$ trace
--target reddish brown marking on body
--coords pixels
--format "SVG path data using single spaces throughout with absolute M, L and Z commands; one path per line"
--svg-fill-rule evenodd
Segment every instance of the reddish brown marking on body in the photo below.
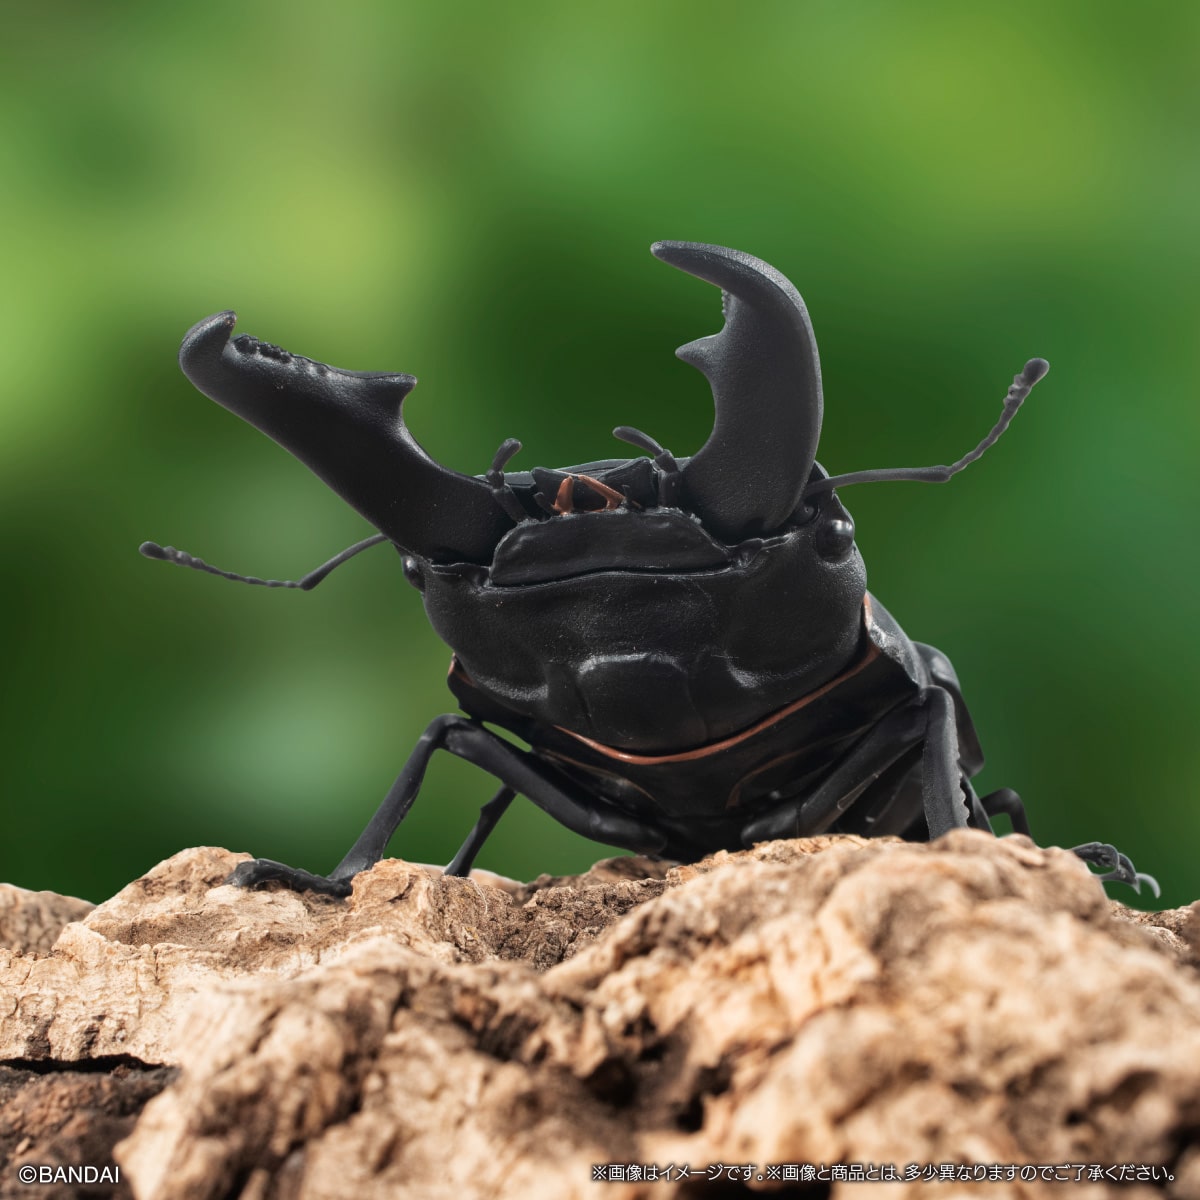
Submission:
M 661 755 L 639 755 L 614 748 L 559 726 L 555 728 L 603 755 L 618 761 L 638 765 L 652 765 L 695 760 L 719 753 L 751 737 L 818 699 L 863 670 L 880 655 L 879 647 L 870 640 L 864 654 L 846 670 L 825 684 L 764 718 L 749 728 L 727 738 L 687 751 Z M 869 597 L 864 596 L 864 624 L 868 629 L 872 624 Z
M 577 478 L 605 499 L 605 511 L 611 511 L 620 506 L 625 499 L 624 495 L 591 476 L 581 473 Z
M 570 513 L 574 511 L 574 501 L 573 497 L 574 487 L 574 476 L 567 475 L 562 481 L 559 487 L 552 507 L 555 512 L 561 515 Z

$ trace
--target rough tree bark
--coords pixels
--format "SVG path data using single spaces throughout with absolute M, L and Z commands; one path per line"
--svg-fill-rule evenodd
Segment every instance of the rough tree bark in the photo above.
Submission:
M 605 861 L 583 876 L 520 885 L 483 874 L 461 881 L 394 859 L 359 877 L 349 902 L 219 886 L 242 856 L 211 848 L 181 852 L 98 907 L 60 897 L 0 888 L 0 1196 L 165 1198 L 602 1197 L 612 1200 L 749 1195 L 880 1196 L 876 1182 L 804 1180 L 803 1164 L 893 1165 L 902 1178 L 908 1164 L 1146 1166 L 1158 1176 L 1120 1185 L 1109 1176 L 1071 1186 L 1072 1197 L 1200 1197 L 1200 907 L 1141 915 L 1111 901 L 1072 854 L 964 830 L 928 846 L 844 837 L 773 843 L 680 868 L 632 858 Z M 1063 1196 L 1063 1184 L 1034 1179 L 893 1183 L 883 1195 Z M 116 1155 L 120 1185 L 18 1184 L 21 1164 L 110 1164 Z M 672 1179 L 631 1180 L 629 1167 L 673 1166 Z M 709 1182 L 712 1165 L 751 1167 L 748 1176 Z M 601 1164 L 624 1181 L 596 1181 Z

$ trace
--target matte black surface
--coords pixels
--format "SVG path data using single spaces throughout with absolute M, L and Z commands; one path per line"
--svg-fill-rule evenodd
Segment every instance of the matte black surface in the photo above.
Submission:
M 182 370 L 200 391 L 258 428 L 297 457 L 384 534 L 406 549 L 437 559 L 487 562 L 498 538 L 513 522 L 496 504 L 485 482 L 438 465 L 416 443 L 402 420 L 401 403 L 418 382 L 412 375 L 347 371 L 317 363 L 246 335 L 230 340 L 236 316 L 225 311 L 196 324 L 186 335 L 179 355 Z
M 1007 788 L 979 800 L 970 784 L 984 758 L 953 667 L 935 647 L 914 643 L 866 589 L 866 572 L 836 485 L 885 478 L 949 479 L 993 444 L 1048 364 L 1032 359 L 1006 396 L 1004 415 L 984 441 L 950 467 L 855 472 L 831 482 L 815 458 L 822 416 L 820 371 L 811 322 L 796 288 L 775 269 L 746 253 L 693 243 L 663 242 L 652 247 L 657 257 L 723 289 L 724 328 L 678 351 L 710 378 L 716 408 L 713 432 L 696 456 L 677 460 L 647 434 L 624 426 L 615 433 L 652 457 L 594 460 L 575 467 L 506 472 L 520 443 L 506 439 L 482 478 L 439 467 L 410 437 L 399 412 L 413 377 L 337 371 L 243 336 L 231 342 L 232 312 L 201 321 L 185 338 L 180 363 L 197 387 L 295 453 L 395 544 L 434 628 L 455 652 L 449 684 L 466 715 L 434 719 L 360 838 L 327 879 L 262 859 L 238 868 L 231 881 L 249 886 L 272 881 L 344 897 L 355 874 L 377 862 L 417 796 L 433 751 L 445 750 L 490 772 L 501 784 L 449 868 L 462 874 L 518 792 L 581 835 L 636 851 L 688 858 L 769 838 L 841 831 L 925 839 L 968 826 L 991 830 L 989 815 L 1005 812 L 1019 831 L 1029 830 L 1020 798 Z M 1090 842 L 1077 853 L 1135 887 L 1148 879 L 1108 844 Z M 146 554 L 212 570 L 184 554 L 149 545 Z M 486 721 L 526 740 L 525 751 L 487 729 Z M 349 552 L 300 581 L 312 587 Z
M 806 307 L 795 287 L 777 270 L 753 256 L 725 248 L 686 242 L 659 242 L 651 250 L 661 260 L 721 288 L 725 323 L 720 332 L 678 348 L 677 356 L 702 371 L 711 383 L 715 405 L 715 424 L 711 437 L 683 469 L 683 482 L 690 506 L 716 534 L 730 541 L 777 530 L 796 509 L 816 454 L 822 419 L 821 376 L 816 342 Z

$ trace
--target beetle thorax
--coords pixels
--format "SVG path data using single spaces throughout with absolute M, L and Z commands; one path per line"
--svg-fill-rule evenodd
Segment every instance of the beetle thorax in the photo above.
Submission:
M 779 535 L 725 547 L 680 510 L 624 511 L 573 514 L 517 527 L 502 540 L 491 568 L 423 565 L 425 608 L 435 629 L 454 651 L 475 686 L 512 711 L 622 749 L 645 751 L 686 748 L 727 736 L 833 677 L 853 658 L 859 644 L 865 571 L 853 543 L 833 562 L 817 551 L 829 511 Z

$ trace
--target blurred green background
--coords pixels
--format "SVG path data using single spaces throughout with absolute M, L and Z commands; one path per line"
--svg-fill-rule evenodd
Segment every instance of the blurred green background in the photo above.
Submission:
M 0 214 L 3 236 L 0 552 L 4 636 L 1 879 L 101 899 L 179 848 L 214 843 L 328 871 L 359 831 L 430 717 L 454 707 L 443 682 L 447 657 L 391 552 L 371 551 L 309 595 L 248 589 L 139 558 L 138 542 L 155 538 L 242 573 L 292 578 L 371 531 L 309 472 L 263 437 L 193 391 L 175 366 L 179 337 L 200 316 L 236 306 L 242 330 L 343 367 L 406 370 L 423 378 L 405 410 L 414 433 L 446 464 L 481 473 L 505 436 L 525 442 L 514 469 L 620 455 L 611 427 L 636 423 L 683 456 L 712 428 L 709 389 L 672 351 L 721 325 L 717 292 L 652 260 L 647 246 L 660 237 L 718 242 L 757 253 L 790 276 L 807 299 L 821 344 L 827 408 L 820 458 L 832 471 L 953 461 L 991 427 L 1012 374 L 1033 354 L 1054 366 L 997 449 L 946 487 L 889 483 L 846 490 L 874 590 L 910 632 L 953 657 L 990 758 L 981 788 L 1017 787 L 1045 844 L 1110 838 L 1163 881 L 1167 905 L 1200 896 L 1196 504 L 1200 162 L 1196 146 L 1200 9 L 1189 4 L 836 2 L 448 5 L 389 3 L 84 3 L 6 7 L 0 82 Z M 477 770 L 441 757 L 392 852 L 420 861 L 447 861 L 493 787 Z M 506 816 L 480 863 L 516 877 L 580 869 L 603 854 L 521 801 Z

